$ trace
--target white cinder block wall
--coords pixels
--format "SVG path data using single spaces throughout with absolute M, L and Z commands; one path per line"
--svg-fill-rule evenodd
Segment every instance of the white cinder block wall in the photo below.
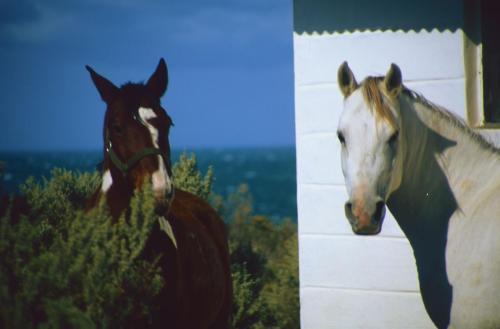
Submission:
M 416 269 L 412 251 L 407 240 L 390 214 L 386 216 L 382 232 L 379 236 L 366 237 L 354 236 L 344 214 L 343 205 L 347 198 L 340 163 L 340 145 L 335 134 L 343 100 L 337 86 L 336 75 L 339 65 L 346 59 L 359 82 L 367 75 L 384 75 L 392 62 L 398 64 L 401 69 L 406 86 L 419 92 L 432 101 L 465 117 L 465 90 L 463 36 L 461 28 L 401 30 L 386 29 L 378 30 L 357 28 L 336 30 L 335 22 L 328 22 L 328 12 L 352 11 L 354 5 L 347 1 L 294 0 L 295 21 L 294 48 L 297 166 L 301 312 L 301 329 L 349 328 L 435 328 L 425 312 L 419 291 Z M 308 24 L 314 26 L 314 15 L 320 15 L 319 27 L 328 26 L 324 31 L 309 29 Z M 374 9 L 363 7 L 363 1 L 359 1 L 354 9 L 360 11 Z M 444 14 L 460 16 L 461 8 Z M 447 17 L 449 22 L 459 22 L 461 17 Z M 415 1 L 424 7 L 433 0 Z M 341 15 L 335 14 L 332 20 Z

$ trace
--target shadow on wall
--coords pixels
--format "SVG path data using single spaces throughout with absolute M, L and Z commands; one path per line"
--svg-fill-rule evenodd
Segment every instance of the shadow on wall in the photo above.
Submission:
M 423 29 L 429 31 L 436 29 L 440 31 L 450 30 L 455 31 L 464 26 L 464 8 L 462 1 L 452 0 L 414 0 L 406 1 L 384 0 L 359 0 L 355 1 L 337 0 L 294 0 L 294 29 L 297 34 L 328 33 L 361 30 L 388 30 L 419 31 Z

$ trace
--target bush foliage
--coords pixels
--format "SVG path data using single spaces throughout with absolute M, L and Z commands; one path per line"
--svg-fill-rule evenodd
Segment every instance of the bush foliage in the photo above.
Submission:
M 1 328 L 116 328 L 148 321 L 153 300 L 164 284 L 155 261 L 144 261 L 140 256 L 155 222 L 154 200 L 150 187 L 138 191 L 132 200 L 130 218 L 121 218 L 113 225 L 103 203 L 88 213 L 84 211 L 85 202 L 100 185 L 100 176 L 96 173 L 77 173 L 56 168 L 50 178 L 38 183 L 30 178 L 21 188 L 31 211 L 19 217 L 12 215 L 10 205 L 0 220 L 0 322 Z M 234 294 L 232 328 L 299 328 L 298 266 L 296 226 L 288 219 L 279 225 L 274 224 L 267 218 L 253 213 L 251 196 L 247 186 L 243 185 L 225 200 L 211 192 L 213 173 L 211 168 L 204 176 L 198 170 L 195 157 L 183 155 L 173 168 L 176 186 L 210 201 L 225 219 L 228 226 Z

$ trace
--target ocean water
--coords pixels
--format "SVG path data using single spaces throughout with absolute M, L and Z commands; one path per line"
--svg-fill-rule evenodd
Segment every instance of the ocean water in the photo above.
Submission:
M 296 174 L 295 151 L 294 147 L 281 147 L 277 148 L 249 148 L 227 149 L 174 150 L 172 155 L 174 163 L 182 152 L 195 153 L 200 170 L 205 173 L 210 164 L 214 170 L 215 180 L 213 186 L 214 191 L 225 196 L 235 191 L 240 184 L 247 183 L 253 197 L 255 213 L 269 216 L 275 221 L 280 221 L 285 218 L 290 218 L 295 221 L 297 217 L 296 196 Z M 102 151 L 80 151 L 62 152 L 0 152 L 0 161 L 5 162 L 6 166 L 2 184 L 4 189 L 10 192 L 16 192 L 19 185 L 31 176 L 39 180 L 43 177 L 50 177 L 51 170 L 56 167 L 82 171 L 94 171 L 102 158 Z

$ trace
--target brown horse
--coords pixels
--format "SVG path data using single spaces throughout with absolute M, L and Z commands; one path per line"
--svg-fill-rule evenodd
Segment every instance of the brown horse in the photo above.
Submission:
M 168 138 L 169 131 L 172 121 L 160 104 L 160 100 L 167 88 L 168 78 L 166 63 L 162 58 L 155 71 L 146 83 L 128 83 L 119 88 L 87 66 L 93 81 L 102 99 L 107 105 L 104 124 L 104 153 L 102 186 L 95 194 L 92 201 L 94 205 L 104 197 L 114 219 L 129 210 L 129 203 L 134 192 L 150 179 L 156 200 L 158 216 L 163 218 L 168 230 L 155 227 L 145 249 L 145 257 L 161 255 L 160 264 L 165 285 L 153 309 L 152 324 L 127 324 L 133 327 L 144 326 L 185 329 L 223 329 L 229 326 L 232 297 L 232 290 L 227 239 L 224 223 L 214 210 L 203 200 L 189 193 L 172 187 L 170 149 Z

